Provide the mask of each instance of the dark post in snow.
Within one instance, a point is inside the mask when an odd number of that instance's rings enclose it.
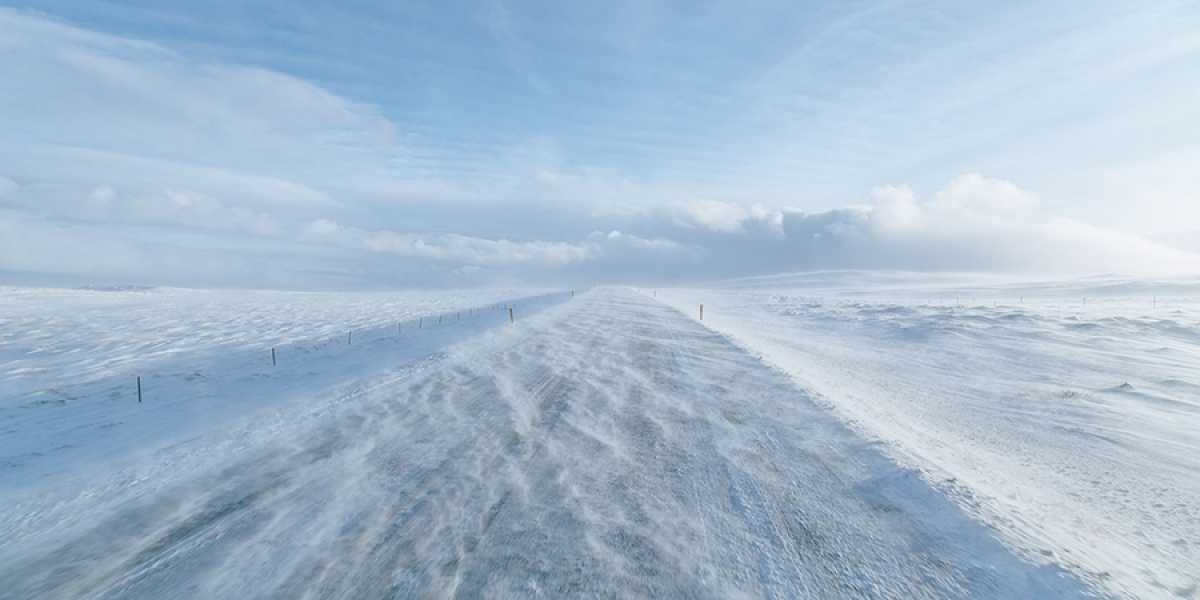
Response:
[[[423,327],[423,317],[419,317],[419,329]]]
[[[513,308],[509,305],[508,310],[508,311],[510,319],[510,324],[515,322],[514,319],[513,312]]]
[[[351,331],[349,332],[348,333],[348,345],[352,344],[352,331]]]
[[[277,362],[276,361],[276,349],[272,347],[271,351],[272,365],[276,366]]]
[[[397,333],[398,337],[401,336],[401,323],[398,323],[397,326]]]
[[[138,402],[142,404],[142,394],[141,379],[138,375],[136,379],[137,383],[137,392]]]
[[[701,322],[703,320],[704,312],[704,305],[701,303],[699,307],[699,314]]]

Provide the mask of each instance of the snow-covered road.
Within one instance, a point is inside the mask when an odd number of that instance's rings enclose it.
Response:
[[[32,491],[1,509],[0,532],[8,540],[0,550],[0,598],[204,598],[564,597],[1079,597],[1087,594],[1076,579],[1056,568],[1025,563],[916,475],[895,465],[876,446],[855,435],[784,375],[678,312],[630,290],[595,290],[502,330],[461,345],[434,369],[361,385],[319,410],[319,417],[276,423],[237,443],[192,441],[185,456],[154,454],[154,477],[97,477],[94,489],[57,501],[52,491]]]

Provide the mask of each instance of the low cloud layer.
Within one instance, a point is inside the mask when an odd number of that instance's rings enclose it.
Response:
[[[1182,249],[1059,216],[1035,194],[1006,179],[968,171],[923,194],[901,182],[877,188],[868,197],[843,199],[841,208],[811,212],[793,207],[809,203],[780,189],[766,197],[736,183],[710,187],[644,181],[563,160],[551,140],[520,140],[488,160],[487,177],[466,169],[457,177],[428,167],[433,159],[406,145],[406,130],[373,105],[347,99],[308,81],[271,70],[198,61],[159,45],[97,33],[38,15],[0,8],[0,70],[21,74],[21,85],[0,87],[0,262],[0,282],[77,283],[98,282],[304,288],[470,285],[496,283],[680,282],[809,269],[834,268],[1068,273],[1169,273],[1200,270],[1200,257]]]
[[[325,217],[299,223],[177,191],[153,202],[154,209],[134,210],[144,198],[123,205],[118,191],[102,186],[77,199],[54,204],[61,212],[35,214],[19,201],[23,188],[7,184],[0,200],[24,208],[0,210],[0,270],[12,273],[47,273],[79,278],[187,285],[310,287],[361,287],[469,285],[490,283],[680,282],[810,269],[886,269],[1056,274],[1067,273],[1168,274],[1200,270],[1200,256],[1141,238],[1045,214],[1036,198],[1009,182],[967,173],[924,200],[904,185],[879,188],[864,204],[815,213],[732,205],[713,212],[713,200],[703,204],[705,218],[691,219],[689,209],[671,205],[621,219],[627,229],[596,230],[577,238],[533,239],[486,238],[455,233],[426,233],[346,225]],[[105,206],[101,214],[90,211],[97,202]],[[716,222],[708,218],[715,214],[730,216]],[[544,216],[528,210],[530,220]]]
[[[911,189],[900,185],[876,189],[870,205],[816,214],[785,214],[784,231],[792,250],[805,257],[806,267],[880,268],[934,270],[969,270],[1046,273],[1170,273],[1194,270],[1200,263],[1196,256],[1131,235],[1100,228],[1046,213],[1035,196],[1009,182],[972,173],[957,177],[927,200],[919,199]]]

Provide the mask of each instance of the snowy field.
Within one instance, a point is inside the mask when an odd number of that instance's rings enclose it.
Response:
[[[56,474],[78,472],[77,462],[111,460],[135,450],[147,450],[191,432],[204,431],[292,397],[427,357],[460,340],[507,321],[506,305],[518,304],[518,314],[564,299],[566,294],[527,289],[372,293],[320,293],[265,291],[210,291],[166,288],[99,290],[46,289],[0,287],[0,484],[12,489]],[[138,406],[136,380],[141,376],[144,402]]]
[[[783,374],[677,311],[631,290],[600,289],[548,306],[511,325],[479,331],[418,371],[390,370],[349,378],[346,386],[307,391],[301,398],[147,455],[132,465],[91,469],[74,481],[59,479],[4,498],[0,518],[0,598],[407,598],[411,597],[656,598],[1083,598],[1091,594],[1081,580],[1059,567],[1024,560],[942,494],[855,433]]]
[[[703,302],[704,324],[779,367],[861,434],[884,442],[889,455],[956,500],[1030,559],[1063,565],[1113,594],[1135,597],[1200,597],[1200,280],[1141,281],[1113,277],[1029,283],[996,278],[836,272],[744,279],[700,289],[642,290],[695,319]]]

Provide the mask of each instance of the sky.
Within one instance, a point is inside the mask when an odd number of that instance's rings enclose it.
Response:
[[[0,5],[0,283],[127,283],[194,286],[336,289],[512,284],[671,283],[811,269],[1163,274],[1200,271],[1200,2],[803,2],[397,2],[87,1],[48,0]]]

